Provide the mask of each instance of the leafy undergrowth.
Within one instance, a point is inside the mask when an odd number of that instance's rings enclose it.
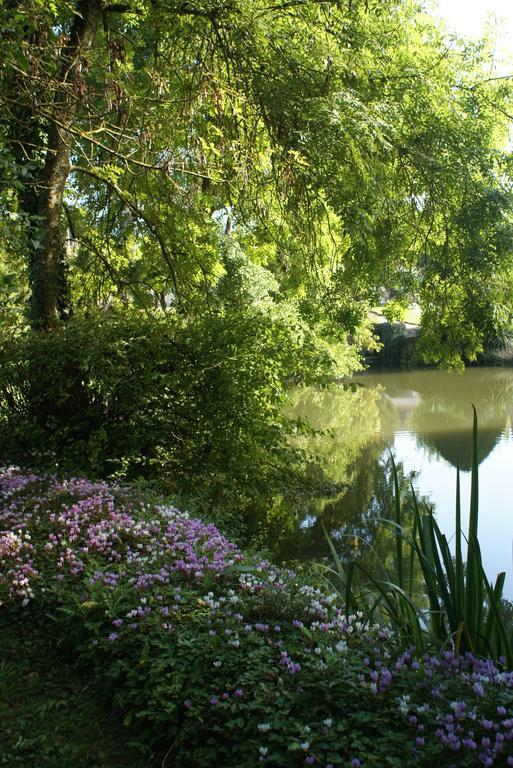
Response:
[[[219,766],[238,768],[304,766],[381,768],[398,766],[513,766],[513,675],[498,663],[452,652],[418,654],[413,648],[401,648],[385,627],[364,625],[360,615],[347,615],[334,596],[291,572],[262,562],[244,563],[242,553],[213,526],[164,506],[149,505],[129,491],[102,483],[42,478],[10,468],[0,473],[0,562],[0,597],[4,618],[48,623],[48,636],[61,637],[77,662],[101,683],[105,693],[150,755],[162,749],[164,766],[211,768]],[[83,735],[72,730],[64,749],[78,749]],[[81,765],[102,765],[95,756]],[[7,683],[10,695],[15,696],[16,685]]]
[[[40,768],[68,768],[73,765],[83,768],[149,768],[153,765],[131,742],[133,735],[129,728],[123,727],[120,715],[102,698],[96,685],[72,660],[62,646],[57,644],[48,632],[48,628],[28,620],[28,616],[22,614],[21,620],[13,621],[14,613],[0,618],[0,766],[11,768],[26,768],[31,765]]]

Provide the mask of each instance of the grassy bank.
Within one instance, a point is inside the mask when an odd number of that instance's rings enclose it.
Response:
[[[9,724],[3,760],[59,768],[73,761],[83,766],[152,765],[152,755],[164,755],[164,765],[241,768],[315,765],[359,767],[513,765],[513,675],[501,663],[432,647],[419,654],[378,621],[371,626],[360,613],[347,613],[335,592],[297,574],[248,557],[215,528],[165,505],[148,504],[133,492],[103,483],[29,475],[13,469],[1,473],[0,601],[2,605],[2,642],[8,649],[2,694]],[[131,746],[133,741],[146,751],[141,759]],[[68,659],[58,674],[53,659]]]

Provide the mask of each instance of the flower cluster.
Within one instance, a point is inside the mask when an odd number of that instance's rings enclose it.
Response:
[[[139,592],[155,582],[166,583],[177,574],[200,581],[206,573],[217,574],[242,558],[236,546],[225,538],[214,525],[205,523],[164,505],[150,506],[138,502],[129,492],[106,483],[93,483],[81,478],[65,480],[22,473],[18,468],[0,469],[0,493],[2,497],[0,512],[0,603],[16,599],[26,601],[33,597],[39,587],[46,587],[49,575],[57,582],[76,579],[95,569],[91,579],[110,586],[129,580]]]
[[[152,737],[173,744],[184,764],[241,768],[314,765],[324,768],[400,764],[407,749],[407,765],[513,766],[513,674],[494,662],[448,651],[420,656],[415,648],[397,649],[392,635],[380,625],[368,626],[360,613],[347,614],[334,593],[309,584],[292,571],[261,561],[243,563],[241,551],[213,526],[162,504],[149,504],[130,491],[109,484],[35,476],[12,468],[0,471],[0,600],[11,606],[59,601],[56,620],[64,633],[66,620],[80,638],[76,646],[115,688],[116,700],[127,712],[134,712]]]

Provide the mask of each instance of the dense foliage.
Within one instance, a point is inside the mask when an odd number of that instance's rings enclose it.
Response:
[[[426,361],[455,367],[511,337],[513,297],[512,168],[507,145],[513,92],[508,78],[495,77],[492,42],[451,40],[415,0],[295,0],[270,5],[264,0],[126,0],[3,0],[0,14],[0,461],[18,460],[35,473],[10,468],[0,472],[0,620],[42,624],[97,676],[148,754],[164,748],[175,766],[387,766],[412,765],[513,765],[513,675],[500,625],[484,607],[478,548],[471,545],[467,575],[460,554],[454,567],[442,534],[416,514],[412,545],[428,589],[431,617],[445,610],[436,639],[425,639],[425,625],[404,580],[403,545],[411,532],[404,526],[396,483],[395,560],[399,582],[381,591],[374,613],[395,612],[397,636],[338,605],[336,596],[288,571],[246,558],[206,515],[238,532],[257,510],[271,511],[276,530],[282,528],[280,512],[319,488],[334,489],[289,436],[310,428],[283,415],[286,385],[326,382],[357,368],[359,348],[373,345],[367,322],[368,308],[388,297],[385,315],[394,320],[414,301],[422,308],[421,350]],[[204,515],[201,520],[103,481],[62,480],[59,473],[142,482],[194,502]],[[483,649],[471,639],[486,620],[491,661],[457,651]],[[438,599],[452,578],[461,600],[453,605]],[[425,647],[404,648],[416,630]],[[349,603],[352,591],[339,570]]]
[[[63,652],[63,645],[43,622],[27,621],[28,615],[2,614],[0,624],[2,658],[0,662],[0,715],[2,722],[0,764],[3,768],[23,768],[35,762],[39,768],[69,768],[70,764],[91,768],[157,768],[131,743],[132,731],[122,726],[122,718],[112,705],[91,682],[90,676],[80,665],[76,656]]]
[[[291,571],[278,570],[265,561],[243,565],[243,554],[214,528],[165,505],[147,504],[132,492],[103,483],[30,475],[11,468],[2,471],[0,482],[2,497],[0,546],[2,615],[7,620],[46,621],[48,633],[65,637],[69,653],[78,654],[108,690],[144,748],[168,748],[174,765],[228,766],[285,765],[396,766],[407,765],[510,765],[513,761],[513,676],[495,663],[450,651],[420,655],[397,647],[392,636],[337,607],[336,596],[310,585]]]
[[[113,5],[101,0],[6,1],[1,6],[0,161],[3,170],[0,198],[1,307],[5,317],[21,319],[29,293],[33,326],[52,328],[57,318],[112,303],[200,312],[217,301],[219,278],[236,270],[272,286],[272,301],[294,300],[304,319],[324,333],[347,342],[384,289],[396,291],[396,302],[421,301],[425,332],[424,357],[437,363],[455,365],[474,357],[483,344],[504,340],[511,322],[511,173],[506,146],[511,100],[510,80],[494,76],[493,41],[470,43],[449,38],[419,4],[409,0],[267,3],[263,0],[237,0],[219,5],[142,0]]]
[[[244,513],[270,506],[277,495],[286,492],[291,497],[305,489],[306,456],[286,441],[295,423],[282,414],[287,382],[324,381],[331,372],[331,356],[306,327],[290,316],[238,310],[191,320],[159,314],[146,317],[137,312],[111,311],[85,319],[76,318],[51,335],[22,333],[4,341],[0,355],[0,430],[3,456],[33,465],[56,466],[100,477],[110,476],[157,480],[170,492],[196,497],[205,508]]]

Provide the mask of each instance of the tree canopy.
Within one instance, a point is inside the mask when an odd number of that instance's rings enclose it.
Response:
[[[0,203],[1,307],[6,318],[23,317],[29,302],[32,327],[49,330],[71,314],[122,303],[188,314],[209,311],[229,302],[288,303],[302,319],[328,338],[353,338],[384,289],[422,304],[425,355],[438,363],[458,364],[509,328],[512,302],[511,163],[507,145],[512,93],[509,79],[491,75],[491,46],[485,41],[471,43],[447,36],[420,4],[409,0],[284,0],[229,0],[225,2],[144,0],[110,3],[103,0],[5,0],[0,6],[1,41]]]

